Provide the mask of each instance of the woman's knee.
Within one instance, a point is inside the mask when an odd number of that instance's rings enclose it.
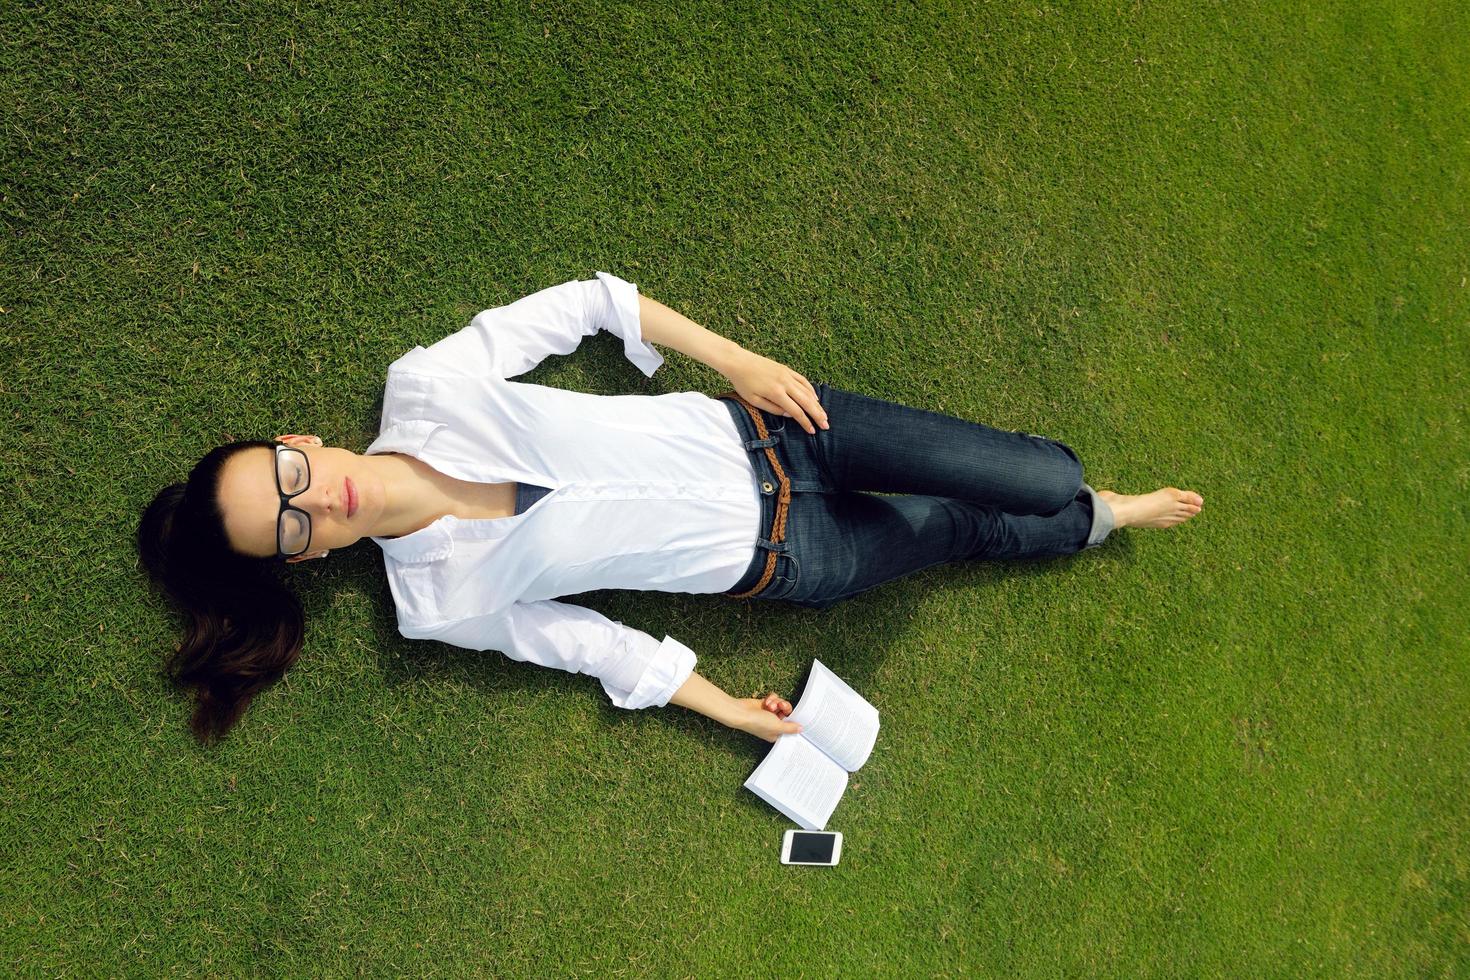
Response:
[[[1060,459],[1047,481],[1044,497],[1048,508],[1042,514],[1054,514],[1070,505],[1082,488],[1084,473],[1083,465],[1073,451],[1063,443],[1053,443],[1066,454]]]

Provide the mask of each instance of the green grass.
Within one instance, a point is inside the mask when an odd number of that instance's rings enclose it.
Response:
[[[1020,5],[697,5],[378,6],[347,4],[12,4],[0,14],[0,344],[0,474],[11,498],[0,527],[0,958],[25,974],[464,972],[535,975],[1463,975],[1470,970],[1470,591],[1467,587],[1470,389],[1470,7],[1450,2]],[[938,568],[823,612],[697,596],[605,591],[578,600],[630,625],[688,642],[708,677],[740,694],[791,689],[815,655],[848,679],[883,711],[881,740],[832,820],[848,837],[841,868],[792,870],[776,863],[783,819],[741,787],[763,745],[677,708],[624,713],[592,681],[397,635],[379,552],[369,542],[295,573],[311,625],[302,661],[218,750],[199,751],[185,735],[187,705],[159,675],[180,621],[147,591],[130,540],[144,504],[219,441],[305,431],[360,452],[375,434],[384,368],[403,351],[461,328],[475,311],[599,269],[616,273],[699,322],[828,383],[1066,441],[1082,454],[1092,485],[1136,492],[1171,483],[1205,495],[1202,517],[1172,532],[1121,532],[1104,547],[1061,561]],[[680,355],[645,380],[605,335],[537,369],[529,381],[605,393],[720,390],[723,378]]]

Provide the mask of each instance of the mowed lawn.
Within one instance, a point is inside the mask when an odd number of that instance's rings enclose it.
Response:
[[[270,3],[220,7],[110,2],[8,5],[0,13],[0,409],[5,506],[0,526],[0,961],[15,974],[490,974],[508,976],[1463,975],[1470,970],[1470,410],[1470,6],[1445,0],[1164,4],[459,4]],[[797,690],[813,657],[831,666],[881,709],[883,732],[829,824],[847,837],[838,869],[779,865],[783,818],[741,787],[766,745],[680,709],[614,709],[595,681],[398,635],[379,550],[369,542],[292,571],[310,623],[302,660],[214,750],[187,737],[188,704],[159,673],[182,622],[146,585],[132,542],[143,506],[218,442],[302,431],[360,452],[375,436],[386,365],[464,325],[475,312],[598,270],[611,271],[710,328],[832,385],[1064,440],[1081,454],[1091,485],[1135,493],[1170,484],[1202,493],[1204,513],[1173,531],[1121,531],[1102,548],[1057,561],[939,567],[822,612],[708,596],[602,591],[573,600],[698,652],[701,672],[738,695]],[[724,390],[724,378],[677,353],[648,380],[602,335],[524,380],[605,394]]]

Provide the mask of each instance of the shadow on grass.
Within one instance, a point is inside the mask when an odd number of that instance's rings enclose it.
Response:
[[[916,617],[935,593],[957,602],[1015,580],[1064,575],[1073,570],[1088,571],[1131,560],[1135,548],[1127,535],[1114,534],[1104,546],[1065,557],[1034,560],[956,563],[934,567],[820,610],[783,602],[735,601],[720,596],[630,591],[598,591],[565,599],[595,609],[614,620],[643,627],[657,638],[666,633],[686,642],[700,658],[700,670],[738,697],[759,696],[774,688],[795,703],[799,699],[814,659],[820,659],[882,710],[884,698],[876,682],[886,658],[905,649]],[[393,600],[376,553],[357,554],[345,575],[361,582],[372,575],[378,584],[376,601],[370,603],[378,636],[378,661],[386,685],[394,687],[449,677],[491,698],[535,696],[556,692],[594,700],[599,721],[623,739],[634,740],[641,725],[661,725],[747,760],[753,770],[769,746],[691,711],[633,712],[614,707],[590,678],[511,661],[499,653],[469,650],[433,641],[409,641],[398,634]],[[329,589],[312,587],[303,600],[309,608],[330,600]],[[758,812],[766,809],[762,802],[732,786],[731,795]],[[760,685],[742,691],[729,677],[732,672],[743,678],[762,677]]]

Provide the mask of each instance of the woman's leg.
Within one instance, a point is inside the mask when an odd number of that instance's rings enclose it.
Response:
[[[1167,487],[1146,495],[1100,495],[1082,481],[1082,467],[1074,451],[1060,442],[1024,433],[1006,432],[975,423],[823,386],[816,387],[832,427],[810,436],[786,419],[765,414],[766,425],[795,469],[787,534],[772,581],[758,598],[783,599],[805,605],[826,606],[902,576],[944,562],[967,559],[1035,559],[1066,555],[1101,544],[1115,526],[1170,527],[1198,513],[1204,500],[1196,493]]]
[[[786,427],[788,437],[812,439],[815,457],[833,489],[904,494],[926,494],[975,502],[1013,514],[1054,514],[1074,504],[1082,487],[1083,466],[1073,450],[1060,442],[1030,434],[1000,430],[978,423],[821,385],[816,388],[831,425],[809,437],[794,425]]]
[[[794,494],[790,522],[790,554],[781,556],[772,585],[762,597],[823,606],[932,565],[963,559],[1036,559],[1070,554],[1101,543],[1115,525],[1110,506],[1082,481],[1082,465],[1069,446],[1039,436],[999,430],[980,424],[820,385],[816,389],[832,426],[811,436],[782,419],[767,417],[802,471],[821,477]]]
[[[1018,515],[972,501],[927,495],[880,496],[856,491],[808,496],[800,501],[801,512],[793,514],[794,556],[783,561],[775,597],[808,605],[825,606],[913,572],[944,562],[969,559],[1038,559],[1072,554],[1101,542],[1113,527],[1105,506],[1094,511],[1094,499],[1085,493],[1052,515]]]

